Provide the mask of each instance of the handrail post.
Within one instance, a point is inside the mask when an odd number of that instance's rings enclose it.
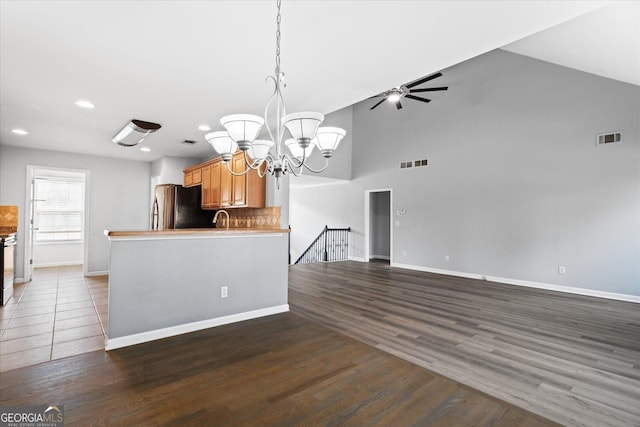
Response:
[[[324,234],[324,259],[322,259],[326,262],[328,259],[327,244],[328,226],[329,225],[325,225]]]

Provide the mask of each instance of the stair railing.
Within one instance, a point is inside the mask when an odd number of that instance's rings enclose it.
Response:
[[[302,263],[310,263],[348,260],[348,246],[350,227],[346,228],[330,228],[326,225],[321,232],[296,261],[295,264]]]

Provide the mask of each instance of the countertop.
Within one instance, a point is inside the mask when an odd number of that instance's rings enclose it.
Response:
[[[104,235],[110,238],[151,238],[174,237],[217,237],[239,235],[261,234],[268,233],[272,234],[277,233],[289,233],[290,229],[270,228],[231,228],[227,229],[223,228],[218,229],[214,228],[196,228],[194,229],[149,230],[129,231],[117,231],[105,230]]]

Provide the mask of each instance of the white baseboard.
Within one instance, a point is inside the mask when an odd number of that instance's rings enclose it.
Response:
[[[362,262],[368,262],[368,260],[364,258],[359,257],[349,256],[349,260],[353,261]]]
[[[87,272],[83,275],[86,277],[96,276],[100,276],[109,275],[109,271],[107,270],[103,270],[105,271],[93,271]]]
[[[79,261],[69,261],[45,263],[42,263],[34,264],[33,268],[43,268],[54,267],[71,266],[82,265],[83,261],[81,260]]]
[[[272,315],[287,312],[289,311],[289,305],[286,304],[278,306],[270,307],[226,316],[199,321],[131,335],[110,339],[106,336],[105,343],[105,350],[111,350],[174,336],[209,328]]]
[[[391,263],[391,267],[403,268],[413,270],[474,279],[490,281],[500,283],[541,289],[581,295],[622,301],[636,303],[640,303],[640,296],[616,293],[565,286],[507,278],[447,270],[397,263]]]
[[[14,278],[14,284],[19,284],[26,283],[26,281],[24,277],[20,277],[22,278]]]

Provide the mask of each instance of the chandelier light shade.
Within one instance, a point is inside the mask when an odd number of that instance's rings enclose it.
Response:
[[[219,153],[222,159],[226,162],[230,161],[233,156],[233,153],[238,149],[238,145],[229,135],[227,131],[215,131],[217,132],[206,133],[205,138],[212,146],[215,151]]]
[[[274,83],[274,90],[264,109],[264,117],[248,114],[234,114],[223,117],[219,122],[226,130],[206,134],[205,138],[225,162],[230,173],[237,176],[245,174],[255,169],[262,178],[268,173],[275,177],[276,185],[279,189],[279,179],[282,175],[291,174],[298,177],[305,169],[314,173],[319,173],[326,169],[329,159],[346,133],[343,129],[332,127],[320,128],[325,116],[317,112],[298,112],[287,115],[282,90],[285,86],[284,75],[280,68],[281,8],[281,0],[277,0],[275,73],[266,80]],[[324,166],[317,170],[310,167],[307,161],[316,144],[322,152],[325,162]],[[244,150],[246,167],[244,171],[232,170],[229,163],[236,149]],[[282,146],[285,130],[292,136],[283,143],[289,148],[291,155],[284,152]],[[270,139],[257,139],[263,127]]]
[[[346,135],[346,131],[340,128],[334,127],[320,127],[317,132],[316,137],[313,142],[317,145],[324,158],[330,158],[342,139]]]
[[[220,123],[226,130],[231,138],[238,143],[240,149],[245,150],[249,148],[251,144],[257,137],[264,124],[264,119],[259,116],[247,114],[235,114],[226,116],[220,119]]]
[[[274,146],[274,142],[270,140],[254,140],[251,146],[247,151],[248,156],[255,161],[263,161],[267,156],[270,150]]]
[[[308,145],[315,136],[318,128],[324,119],[324,114],[313,112],[300,112],[286,115],[282,120],[282,123],[289,131],[291,135],[303,148]]]
[[[304,159],[308,159],[312,152],[315,147],[315,143],[311,143],[307,146],[303,148],[296,139],[290,138],[285,141],[285,145],[287,146],[291,153],[293,157],[301,161]]]

